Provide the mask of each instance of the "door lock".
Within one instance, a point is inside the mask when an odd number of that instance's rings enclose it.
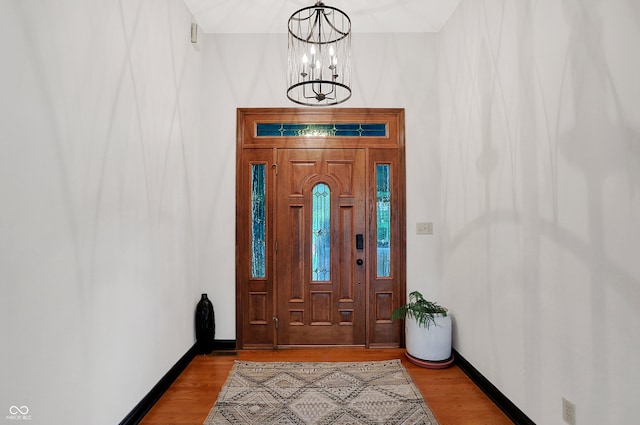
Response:
[[[362,266],[363,265],[363,261],[362,259],[358,259],[357,258],[356,263],[358,266]]]

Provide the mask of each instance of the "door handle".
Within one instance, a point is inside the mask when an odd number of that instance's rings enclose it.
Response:
[[[358,266],[362,266],[363,265],[363,261],[362,259],[358,259],[357,258],[356,263]]]
[[[356,234],[356,249],[358,250],[362,250],[364,249],[364,245],[363,234]]]

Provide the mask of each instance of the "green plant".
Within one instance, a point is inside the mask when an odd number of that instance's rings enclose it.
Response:
[[[435,315],[438,314],[445,316],[447,315],[447,309],[437,304],[437,303],[426,300],[419,291],[414,291],[409,294],[409,302],[406,304],[395,309],[392,313],[391,318],[394,319],[402,319],[411,318],[415,319],[419,326],[429,328],[431,324],[436,325],[435,320]]]

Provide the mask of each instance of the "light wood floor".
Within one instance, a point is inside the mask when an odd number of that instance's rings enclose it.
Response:
[[[441,425],[509,425],[513,424],[457,366],[439,370],[426,369],[415,366],[407,361],[403,349],[326,348],[322,349],[241,350],[236,355],[220,354],[207,356],[199,355],[189,365],[142,421],[142,425],[202,424],[213,406],[219,392],[226,379],[235,360],[258,361],[365,361],[386,360],[400,358],[434,414]]]

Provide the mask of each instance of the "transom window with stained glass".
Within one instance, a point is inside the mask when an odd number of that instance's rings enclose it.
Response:
[[[327,124],[317,123],[257,123],[256,134],[257,137],[387,137],[387,123],[331,123]]]

